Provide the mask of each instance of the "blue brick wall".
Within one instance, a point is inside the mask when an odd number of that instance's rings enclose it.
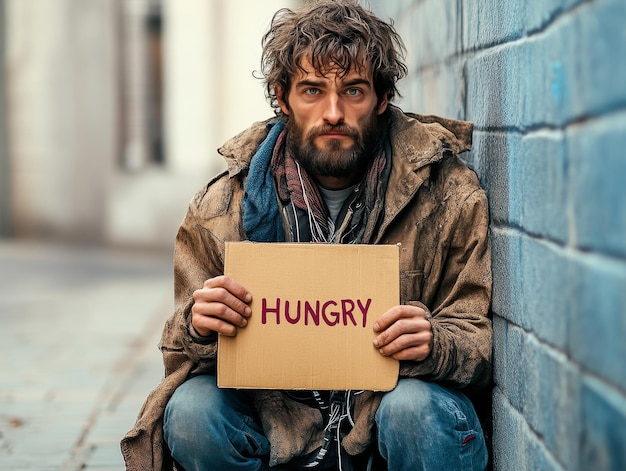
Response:
[[[406,43],[410,76],[401,83],[401,106],[408,110],[466,119],[475,122],[474,147],[467,160],[478,174],[490,197],[494,279],[493,317],[494,321],[493,460],[495,470],[626,470],[626,2],[622,0],[556,0],[545,2],[521,0],[375,0],[368,2],[381,17],[392,18]]]

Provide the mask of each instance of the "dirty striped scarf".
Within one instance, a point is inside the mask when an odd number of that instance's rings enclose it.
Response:
[[[285,144],[286,140],[286,130],[283,130],[278,137],[274,149],[271,162],[271,167],[275,180],[279,199],[285,204],[291,202],[299,209],[309,214],[314,222],[321,230],[321,241],[314,238],[315,242],[332,240],[333,236],[334,224],[330,221],[330,217],[319,188],[304,168],[298,164],[291,151]],[[356,200],[352,201],[353,213],[350,222],[349,238],[339,241],[343,243],[369,243],[382,219],[384,198],[390,167],[390,163],[386,152],[382,148],[371,163],[360,185],[359,190],[356,194]],[[317,232],[311,228],[311,234]]]

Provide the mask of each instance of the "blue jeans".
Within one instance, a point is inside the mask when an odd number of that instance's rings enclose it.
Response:
[[[385,394],[376,414],[378,452],[388,462],[388,469],[393,471],[438,470],[484,470],[487,463],[487,452],[481,427],[471,402],[461,393],[435,384],[415,379],[401,379],[394,390]],[[245,391],[217,388],[215,376],[198,376],[188,380],[177,389],[167,405],[164,418],[165,439],[174,458],[188,471],[221,470],[277,470],[290,467],[268,467],[269,444],[264,434],[254,407]]]

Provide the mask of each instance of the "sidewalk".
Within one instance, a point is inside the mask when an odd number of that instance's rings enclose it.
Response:
[[[131,427],[145,397],[159,382],[163,374],[160,353],[157,346],[163,322],[173,312],[171,254],[142,253],[99,248],[72,247],[0,240],[0,418],[0,470],[73,471],[81,469],[102,471],[123,470],[124,464],[119,449],[119,439]]]

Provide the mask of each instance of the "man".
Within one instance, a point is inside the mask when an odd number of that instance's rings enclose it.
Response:
[[[228,164],[228,171],[214,179],[194,197],[177,236],[175,251],[176,313],[166,322],[162,342],[166,377],[146,402],[135,426],[121,442],[128,469],[172,469],[171,458],[186,470],[348,469],[354,464],[372,464],[371,455],[391,470],[483,470],[488,460],[484,438],[475,410],[465,393],[481,391],[491,380],[491,326],[488,318],[491,284],[487,202],[475,176],[455,155],[470,148],[470,123],[406,114],[389,104],[397,93],[396,82],[406,74],[402,42],[393,28],[351,0],[339,1],[321,0],[301,11],[280,10],[264,39],[262,67],[269,97],[277,116],[238,135],[220,149]],[[247,325],[253,293],[223,272],[224,242],[237,240],[383,244],[400,244],[401,304],[382,314],[375,325],[373,345],[381,354],[401,360],[398,386],[388,393],[325,391],[248,391],[216,388],[216,335],[234,336]]]

